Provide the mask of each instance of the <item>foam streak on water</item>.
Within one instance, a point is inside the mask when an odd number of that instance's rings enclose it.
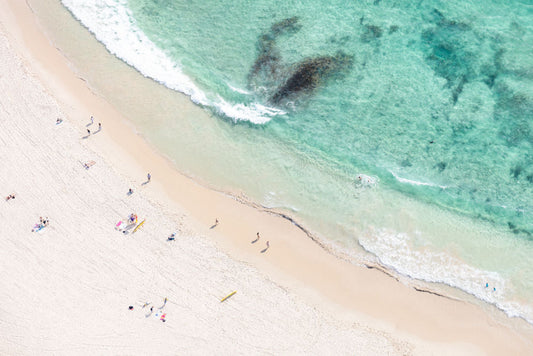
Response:
[[[415,185],[428,186],[434,187],[438,187],[442,189],[446,189],[447,187],[448,186],[438,185],[437,185],[433,183],[422,182],[405,178],[403,178],[392,172],[390,172],[399,182],[404,183]]]

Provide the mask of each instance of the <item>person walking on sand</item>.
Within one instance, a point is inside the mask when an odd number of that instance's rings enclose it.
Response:
[[[102,130],[101,129],[101,125],[102,127],[101,123],[98,123],[98,131]]]
[[[261,249],[261,253],[264,253],[268,250],[270,246],[269,241],[266,241],[266,249],[265,247],[262,251]]]
[[[90,118],[91,124],[91,126],[94,122],[94,119],[92,115]]]
[[[150,182],[151,180],[151,175],[149,172],[147,175],[147,181]]]
[[[90,129],[87,129],[87,130],[88,135],[92,134],[91,133]]]
[[[256,241],[258,241],[260,239],[260,235],[258,231],[257,233],[257,237]]]

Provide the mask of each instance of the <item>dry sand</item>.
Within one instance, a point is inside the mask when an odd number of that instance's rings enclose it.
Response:
[[[206,189],[175,171],[170,163],[153,151],[137,134],[124,117],[79,79],[60,52],[44,37],[35,18],[24,1],[0,0],[0,198],[0,354],[201,354],[217,352],[227,354],[526,354],[533,349],[532,328],[520,320],[511,320],[471,304],[416,291],[381,272],[352,265],[329,254],[289,221],[243,204],[226,195]],[[115,230],[115,224],[133,211],[146,222],[137,232],[125,234]],[[41,216],[50,218],[50,225],[39,232],[30,231]],[[167,322],[161,322],[159,308],[166,296],[169,300],[163,308]],[[90,115],[96,116],[95,124],[88,126],[93,133],[84,139]],[[237,293],[222,304],[220,299],[236,289]],[[263,238],[256,244],[250,244],[258,230]],[[3,202],[3,197],[16,192],[16,199]],[[152,182],[143,185],[148,171],[152,172]],[[97,162],[87,170],[82,164],[93,160]],[[173,232],[178,232],[174,241],[165,240]],[[261,253],[269,239],[271,248]],[[210,229],[216,217],[220,225]],[[99,120],[104,130],[96,133]],[[56,125],[58,116],[65,121]],[[135,193],[126,195],[131,186]]]

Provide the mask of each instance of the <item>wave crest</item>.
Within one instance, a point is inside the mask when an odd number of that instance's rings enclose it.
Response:
[[[436,252],[432,249],[416,245],[413,237],[405,233],[400,233],[384,229],[375,229],[359,237],[359,244],[367,251],[375,255],[383,265],[394,270],[404,276],[433,283],[441,283],[461,290],[497,307],[505,312],[509,317],[520,317],[533,325],[533,308],[512,300],[510,296],[513,287],[497,272],[482,270],[469,265],[458,258],[444,252]]]
[[[128,8],[126,0],[61,0],[62,3],[80,23],[84,25],[109,52],[137,70],[144,76],[154,80],[172,89],[188,95],[194,103],[211,108],[235,121],[243,120],[258,124],[263,124],[269,121],[275,116],[283,114],[286,112],[254,103],[249,104],[235,103],[230,103],[218,97],[214,100],[210,99],[208,95],[197,86],[166,53],[155,45],[139,28],[131,12]]]

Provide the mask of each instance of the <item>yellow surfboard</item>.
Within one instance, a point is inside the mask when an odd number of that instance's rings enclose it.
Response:
[[[145,222],[146,220],[145,218],[142,222],[137,225],[133,231],[134,234]]]
[[[233,292],[226,296],[227,297],[222,298],[220,302],[223,302],[235,294],[236,294],[237,291],[233,291]]]

